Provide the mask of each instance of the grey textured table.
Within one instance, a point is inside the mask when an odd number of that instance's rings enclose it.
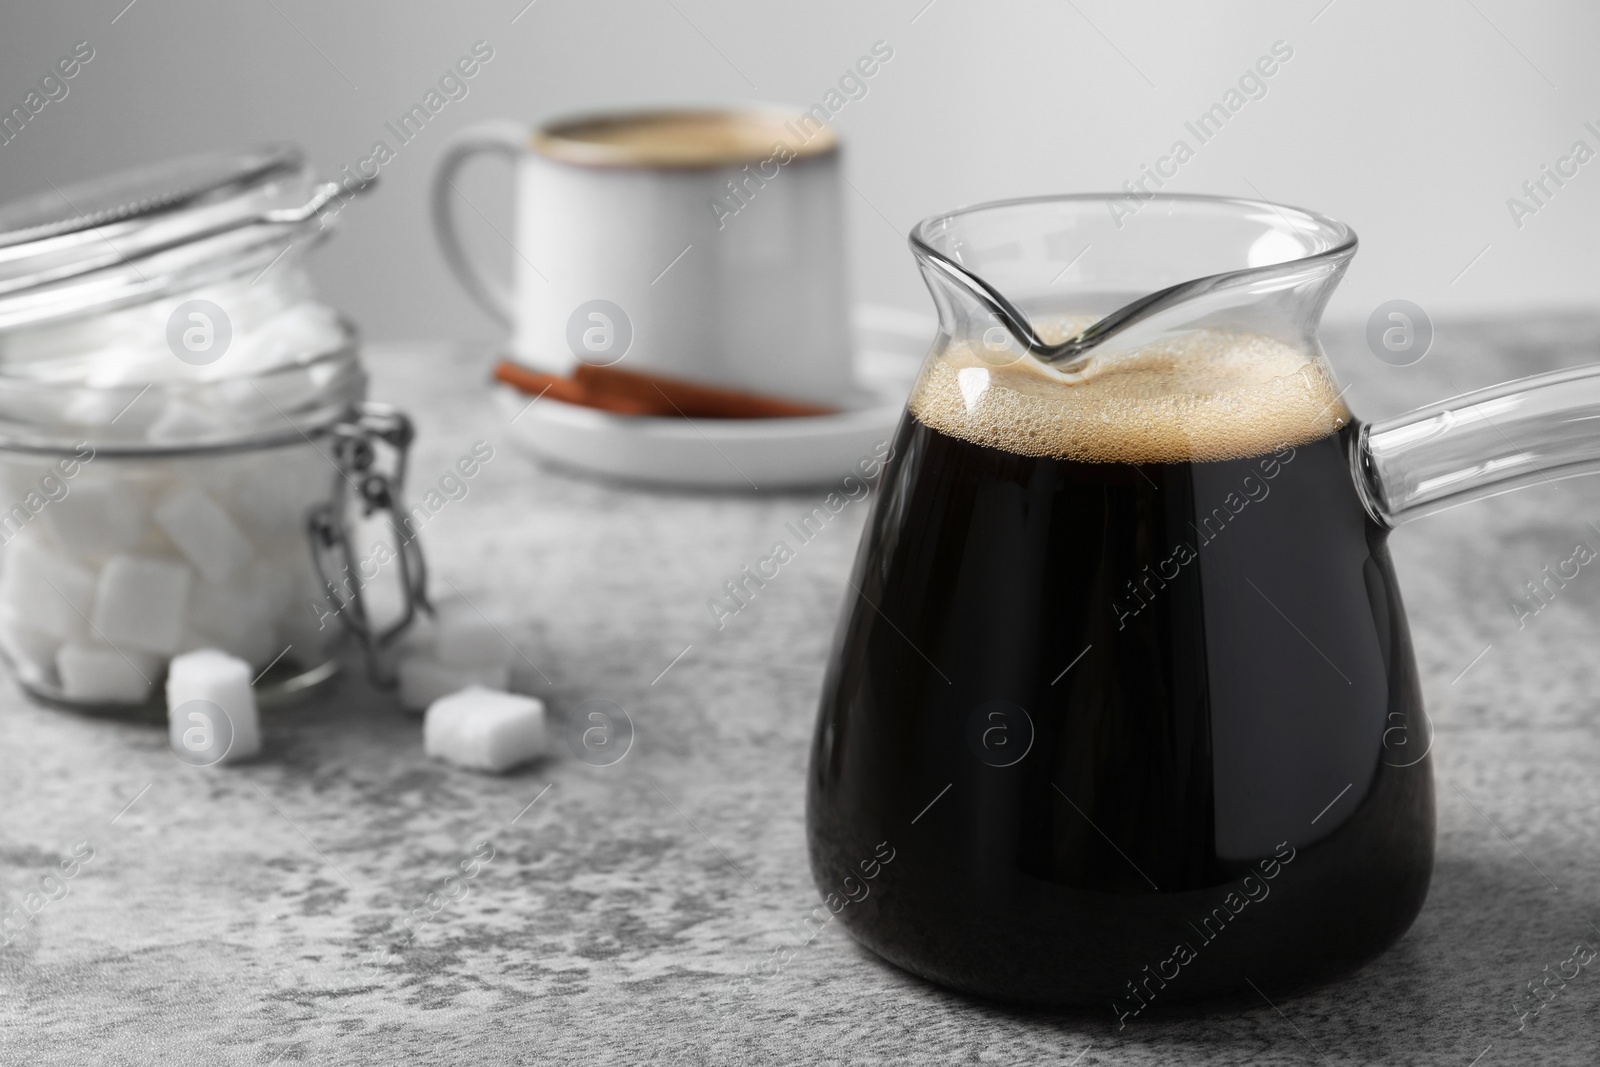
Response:
[[[1600,962],[1585,969],[1519,1032],[1514,998],[1582,941],[1600,948],[1600,737],[1596,721],[1600,580],[1587,570],[1520,632],[1507,600],[1600,522],[1600,479],[1539,487],[1414,523],[1392,537],[1437,738],[1439,852],[1428,906],[1400,945],[1356,975],[1309,995],[1230,1011],[1140,1019],[1119,1032],[1109,1011],[1023,1012],[952,996],[876,961],[834,924],[801,948],[798,924],[815,903],[803,841],[803,772],[823,663],[866,504],[852,504],[719,633],[705,602],[823,494],[751,496],[648,492],[596,485],[538,467],[518,453],[483,390],[484,352],[391,348],[371,352],[376,395],[409,407],[421,426],[412,490],[417,492],[479,437],[495,444],[494,461],[424,532],[440,591],[453,585],[507,627],[522,653],[519,682],[548,701],[559,723],[584,699],[612,699],[632,716],[635,745],[619,764],[595,768],[566,755],[507,778],[478,777],[424,759],[417,725],[349,672],[327,696],[267,719],[265,758],[245,767],[195,771],[168,755],[164,730],[40,709],[0,680],[0,896],[9,907],[80,840],[94,856],[0,956],[0,1063],[857,1063],[1136,1063],[1595,1063],[1600,1057]],[[1346,333],[1330,344],[1355,410],[1369,418],[1509,376],[1600,359],[1600,321],[1572,318],[1522,324],[1445,325],[1429,358],[1409,369],[1383,366]],[[376,972],[363,967],[393,923],[428,900],[482,839],[493,844],[462,899],[443,909]]]

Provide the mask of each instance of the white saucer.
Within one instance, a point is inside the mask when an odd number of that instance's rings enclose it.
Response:
[[[931,318],[898,309],[866,305],[855,310],[856,377],[863,394],[862,405],[828,416],[769,419],[687,419],[617,415],[544,397],[531,404],[528,395],[505,385],[496,386],[496,403],[509,415],[514,436],[534,456],[553,465],[604,478],[654,486],[767,490],[817,486],[841,479],[891,437],[936,327]]]

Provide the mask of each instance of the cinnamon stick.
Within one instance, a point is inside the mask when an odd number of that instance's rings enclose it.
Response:
[[[495,369],[495,379],[531,395],[547,395],[564,402],[627,415],[671,415],[676,414],[667,402],[659,400],[654,404],[624,396],[599,392],[570,379],[528,369],[510,361],[502,361]]]
[[[669,405],[669,412],[691,417],[742,419],[804,417],[832,414],[835,408],[636,371],[623,370],[613,366],[603,367],[580,363],[573,373],[573,379],[598,395],[627,398],[641,403]]]
[[[579,363],[570,379],[530,369],[510,361],[502,361],[495,370],[496,379],[529,394],[546,394],[560,401],[628,415],[728,419],[754,419],[804,417],[831,414],[834,408],[640,372]]]

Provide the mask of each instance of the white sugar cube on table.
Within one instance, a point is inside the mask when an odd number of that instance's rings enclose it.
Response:
[[[426,655],[408,654],[401,660],[398,670],[401,703],[408,710],[420,710],[428,707],[441,697],[470,686],[477,686],[503,690],[509,686],[510,669],[508,664],[482,664],[466,666],[446,664]]]
[[[156,521],[171,540],[202,575],[213,581],[223,581],[255,555],[254,546],[222,508],[205,493],[191,485],[168,494],[155,509]]]
[[[87,622],[95,599],[96,583],[94,573],[82,565],[52,551],[30,536],[18,536],[5,548],[3,571],[0,575],[0,601],[14,616],[26,620],[39,631],[64,640],[87,633]]]
[[[258,711],[251,683],[251,666],[242,659],[212,648],[176,655],[169,665],[166,687],[169,721],[169,742],[175,752],[191,763],[238,762],[255,756],[260,753],[261,741]],[[205,705],[215,705],[227,719],[226,727],[214,720],[214,712]]]
[[[91,620],[99,638],[118,647],[169,655],[181,648],[192,573],[184,564],[170,560],[120,554],[110,559],[100,573]]]
[[[82,642],[69,642],[61,647],[55,659],[63,695],[69,699],[93,703],[141,704],[148,699],[154,680],[160,672],[160,662],[156,657],[135,651]]]
[[[541,700],[473,685],[430,703],[424,720],[424,748],[426,755],[469,768],[500,773],[546,753],[545,711]]]

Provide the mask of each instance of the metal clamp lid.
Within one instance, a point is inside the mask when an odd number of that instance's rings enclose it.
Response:
[[[314,561],[333,612],[363,645],[370,679],[385,688],[395,685],[395,672],[387,653],[413,621],[418,610],[433,613],[427,598],[426,566],[419,541],[405,528],[402,494],[409,448],[415,433],[409,418],[390,406],[368,402],[355,407],[351,418],[332,429],[333,460],[338,469],[331,500],[315,509],[307,519]],[[396,546],[392,557],[398,562],[402,601],[400,615],[385,627],[373,623],[364,591],[368,577],[361,573],[347,520],[350,506],[359,499],[362,518],[384,511]],[[391,465],[387,472],[380,468],[380,443],[387,446]]]

